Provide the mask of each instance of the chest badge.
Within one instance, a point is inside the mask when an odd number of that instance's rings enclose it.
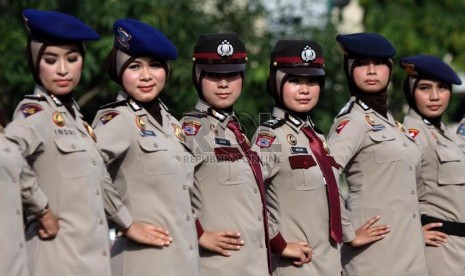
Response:
[[[84,127],[90,136],[94,141],[95,142],[97,142],[97,139],[95,134],[91,126],[86,122],[83,123]]]
[[[295,136],[291,134],[289,134],[286,136],[286,140],[287,140],[289,144],[293,146],[297,144],[297,140]]]
[[[184,135],[184,134],[182,130],[181,126],[178,125],[174,123],[172,123],[172,125],[174,129],[174,133],[178,140],[182,142],[185,142],[186,138]]]
[[[55,125],[57,125],[59,127],[63,127],[65,125],[64,120],[64,119],[61,113],[57,112],[54,112],[52,116],[52,119]]]
[[[146,126],[146,124],[142,118],[140,117],[136,117],[136,124],[141,131],[145,130]]]
[[[218,131],[215,125],[214,124],[210,124],[210,129],[215,136],[218,136]]]

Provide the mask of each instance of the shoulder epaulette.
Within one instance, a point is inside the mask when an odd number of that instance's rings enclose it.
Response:
[[[341,110],[336,117],[337,118],[338,118],[350,113],[353,107],[355,102],[353,101],[351,101],[347,103],[346,104]]]
[[[99,108],[100,109],[112,108],[125,105],[126,104],[126,100],[120,100],[122,101],[118,101],[110,103],[104,105]]]
[[[200,118],[201,118],[209,116],[204,112],[198,111],[199,110],[195,110],[187,113],[182,114],[185,116]]]
[[[274,129],[275,129],[281,126],[285,123],[286,120],[282,118],[274,118],[272,119],[271,119],[262,123],[261,125],[264,126]]]
[[[44,96],[37,94],[28,94],[30,95],[25,95],[24,98],[27,99],[35,100],[40,101],[44,101],[46,100]]]

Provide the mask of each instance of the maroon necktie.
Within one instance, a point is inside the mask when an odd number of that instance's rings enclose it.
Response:
[[[245,155],[252,170],[258,186],[260,192],[262,204],[263,205],[262,212],[265,231],[265,237],[267,246],[268,270],[271,275],[271,258],[269,242],[268,225],[268,217],[266,207],[265,194],[265,190],[263,178],[258,154],[254,151],[252,151],[250,147],[246,141],[246,139],[240,128],[239,124],[236,121],[230,120],[227,125],[229,129],[233,132],[241,148]]]
[[[341,223],[340,204],[339,193],[337,183],[333,172],[331,163],[324,149],[322,141],[317,136],[313,129],[308,126],[303,126],[302,130],[309,140],[311,149],[323,174],[326,184],[329,201],[330,219],[330,234],[333,239],[339,244],[342,240],[342,228]]]

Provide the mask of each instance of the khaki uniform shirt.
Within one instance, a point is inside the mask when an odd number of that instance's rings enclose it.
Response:
[[[464,202],[465,188],[465,141],[458,138],[456,134],[441,123],[441,129],[437,128],[410,108],[408,115],[405,118],[404,122],[411,135],[417,142],[423,154],[421,163],[420,180],[417,184],[418,195],[421,213],[437,218],[448,221],[465,223],[465,206]],[[426,246],[426,259],[430,276],[457,275],[465,275],[465,237],[449,235],[447,242],[438,247]]]
[[[260,191],[252,170],[233,132],[227,127],[227,123],[234,118],[235,114],[227,114],[216,111],[205,102],[199,99],[194,112],[185,115],[182,121],[187,144],[194,154],[195,171],[193,197],[193,207],[203,228],[207,231],[236,231],[241,233],[241,238],[246,242],[239,251],[232,251],[231,257],[225,257],[216,253],[201,249],[200,254],[202,271],[204,276],[235,276],[239,275],[256,276],[268,275],[267,250],[265,236],[263,212],[264,205],[261,199]],[[224,154],[227,160],[221,161],[215,152]]]
[[[108,227],[106,222],[102,194],[102,186],[105,180],[106,170],[102,157],[95,143],[78,110],[74,107],[76,118],[75,120],[57,98],[50,96],[42,87],[37,86],[33,95],[27,96],[19,105],[14,114],[14,119],[5,130],[6,137],[18,144],[23,155],[31,165],[37,175],[39,187],[48,199],[49,208],[57,218],[60,226],[58,234],[53,240],[47,241],[39,239],[37,232],[38,222],[34,221],[28,225],[26,232],[28,259],[30,266],[31,275],[37,276],[64,275],[110,275]]]
[[[99,110],[93,123],[99,146],[104,155],[113,183],[120,195],[120,211],[111,217],[119,229],[127,228],[133,220],[159,226],[169,231],[174,240],[168,247],[158,248],[137,243],[124,236],[117,237],[112,250],[112,275],[161,275],[165,276],[184,275],[195,276],[199,275],[198,254],[198,244],[194,218],[191,206],[190,191],[193,181],[193,165],[189,161],[191,155],[185,149],[182,143],[183,137],[181,128],[177,120],[162,107],[163,127],[143,108],[134,101],[124,92],[120,92],[117,98],[119,102]]]
[[[25,161],[14,143],[4,138],[3,133],[3,127],[0,126],[0,165],[0,218],[3,223],[0,228],[0,275],[28,276],[24,232],[23,223],[23,217],[21,197],[20,184],[28,185],[32,188],[36,183],[35,175]]]
[[[416,188],[417,174],[420,163],[420,153],[416,145],[407,132],[398,127],[389,113],[387,119],[370,108],[364,103],[352,97],[348,104],[343,108],[335,120],[328,137],[328,142],[332,153],[337,162],[343,166],[345,179],[348,185],[348,198],[346,204],[353,229],[357,229],[374,216],[380,215],[382,219],[377,223],[391,225],[391,231],[384,239],[364,247],[354,248],[347,244],[342,245],[342,264],[346,274],[360,276],[427,275],[424,253],[424,243],[420,219]]]
[[[267,203],[270,219],[270,236],[275,237],[280,233],[287,242],[307,241],[313,249],[311,262],[299,267],[292,265],[293,259],[283,258],[274,264],[274,274],[279,276],[298,275],[317,275],[324,276],[341,274],[340,256],[337,244],[330,238],[328,201],[325,181],[322,171],[317,164],[316,159],[310,148],[309,139],[301,130],[304,125],[314,126],[311,121],[303,121],[287,113],[283,109],[275,107],[273,111],[274,118],[264,123],[257,131],[253,139],[253,149],[259,153],[263,166],[264,177],[267,181]],[[337,165],[334,161],[334,173],[338,179]],[[325,142],[324,135],[318,134],[319,138]]]

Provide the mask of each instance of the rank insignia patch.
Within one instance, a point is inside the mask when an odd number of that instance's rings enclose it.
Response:
[[[34,104],[26,104],[21,107],[21,112],[25,118],[26,117],[27,117],[41,111],[43,109],[40,105]]]
[[[351,120],[342,120],[337,126],[335,131],[336,131],[337,134],[339,134],[343,129],[350,121]]]
[[[201,127],[201,123],[196,121],[185,121],[187,122],[183,122],[182,127],[184,134],[188,136],[196,135],[200,129]]]
[[[272,144],[275,139],[276,136],[272,133],[263,131],[258,134],[255,144],[261,148],[269,148]]]
[[[114,111],[111,111],[106,113],[100,117],[99,121],[104,125],[110,121],[118,115],[119,115],[119,113]]]
[[[57,112],[54,112],[52,116],[52,119],[55,124],[56,125],[60,127],[63,127],[65,125],[64,120],[64,119],[61,113]]]
[[[408,131],[409,134],[412,139],[415,139],[417,135],[418,135],[420,131],[416,129],[412,128],[409,128]]]

